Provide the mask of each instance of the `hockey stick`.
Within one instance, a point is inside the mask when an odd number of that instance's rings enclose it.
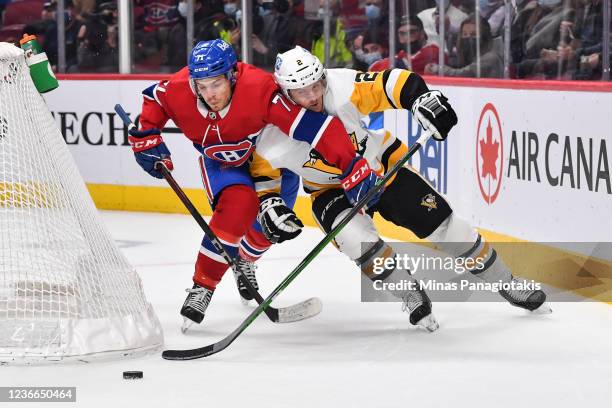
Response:
[[[169,360],[191,360],[209,356],[217,353],[228,347],[263,311],[305,268],[323,249],[369,201],[400,169],[427,141],[431,136],[431,131],[424,131],[417,141],[409,150],[378,183],[363,197],[358,202],[336,227],[331,230],[305,257],[300,263],[273,291],[236,329],[220,341],[204,347],[186,350],[165,350],[162,354],[163,358]]]
[[[250,295],[256,300],[259,305],[265,301],[256,289],[252,285],[241,270],[237,268],[234,259],[232,259],[210,227],[202,217],[167,169],[163,164],[159,163],[156,167],[163,175],[168,183],[205,233],[210,239],[212,243],[232,269],[236,270]],[[291,306],[278,309],[270,305],[265,310],[266,314],[272,322],[279,323],[289,323],[307,319],[313,317],[321,312],[322,306],[321,300],[315,297],[306,300]]]
[[[258,291],[254,288],[241,270],[237,269],[234,259],[229,255],[216,235],[201,215],[165,166],[160,163],[156,163],[156,169],[161,172],[165,179],[195,220],[210,239],[212,243],[232,269],[236,270],[250,295],[260,304],[264,301]],[[311,298],[297,304],[282,308],[277,308],[270,306],[265,309],[266,314],[270,320],[276,323],[288,323],[302,320],[313,317],[321,312],[322,306],[320,299],[316,298]],[[120,104],[116,104],[114,109],[129,129],[135,126],[131,121],[129,117]]]

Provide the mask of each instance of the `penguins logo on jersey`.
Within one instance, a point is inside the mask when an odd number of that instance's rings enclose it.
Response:
[[[349,136],[350,136],[353,146],[355,150],[358,155],[363,156],[365,152],[368,138],[367,133],[360,141],[358,140],[355,132],[351,132]]]
[[[432,210],[433,209],[437,209],[436,197],[431,193],[428,193],[427,195],[422,198],[421,205],[427,208],[428,208],[428,212]]]
[[[315,150],[311,150],[309,156],[309,160],[304,163],[302,167],[307,168],[311,168],[331,175],[334,177],[330,177],[330,180],[342,174],[340,170],[326,162]]]

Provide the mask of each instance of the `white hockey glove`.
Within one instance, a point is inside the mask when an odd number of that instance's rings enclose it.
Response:
[[[284,241],[292,239],[299,235],[304,225],[290,208],[287,207],[283,199],[278,194],[273,193],[265,195],[260,198],[260,206],[257,218],[262,227],[264,235],[272,243],[280,243]]]
[[[455,112],[449,103],[447,98],[439,91],[429,91],[418,97],[412,106],[412,114],[417,120],[423,129],[427,130],[432,132],[432,137],[439,141],[446,139],[451,128],[457,124],[457,117]]]

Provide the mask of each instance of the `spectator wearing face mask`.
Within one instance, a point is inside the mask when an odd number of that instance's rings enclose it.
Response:
[[[378,25],[382,19],[382,16],[380,0],[368,0],[365,5],[364,12],[368,22],[368,27],[374,27]]]
[[[291,49],[295,46],[296,38],[296,27],[298,27],[298,22],[293,12],[293,0],[274,0],[269,2],[271,5],[270,12],[263,17],[263,29],[259,35],[253,35],[252,40],[254,63],[256,66],[267,69],[273,69],[277,53],[282,53]]]
[[[438,62],[439,54],[439,48],[437,44],[429,42],[421,21],[417,16],[403,16],[398,29],[398,40],[397,44],[401,48],[395,57],[395,68],[408,69],[419,74],[424,74],[426,65],[430,63],[434,63]],[[371,65],[369,71],[382,71],[389,68],[389,58],[385,58]],[[445,62],[448,63],[447,57]]]
[[[370,66],[381,60],[387,52],[386,47],[373,35],[372,30],[367,29],[359,35],[353,40],[353,63],[352,65],[353,69],[360,71],[368,71]]]
[[[239,20],[241,17],[242,12],[241,12],[240,8],[239,1],[235,0],[224,0],[223,5],[223,10],[225,14],[229,17]]]
[[[442,66],[435,64],[428,64],[425,68],[426,74],[438,74],[441,69],[444,76],[461,77],[478,77],[477,54],[476,18],[480,18],[480,77],[489,78],[502,78],[504,70],[503,53],[503,47],[500,41],[494,41],[491,36],[490,26],[486,20],[479,16],[470,15],[461,25],[459,36],[457,42],[458,64],[459,68],[452,68],[446,65]]]

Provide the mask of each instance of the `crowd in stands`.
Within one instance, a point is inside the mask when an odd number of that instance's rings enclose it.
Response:
[[[331,67],[348,67],[360,70],[384,70],[392,65],[425,74],[465,77],[503,78],[506,72],[511,78],[598,80],[602,76],[603,40],[603,0],[513,0],[508,11],[504,0],[409,0],[409,14],[404,11],[404,1],[396,3],[395,55],[389,56],[389,25],[388,0],[330,0],[331,21],[329,50]],[[325,45],[323,30],[324,0],[253,0],[251,44],[254,64],[268,70],[273,69],[276,55],[298,45],[309,49],[323,61]],[[173,72],[184,66],[187,60],[187,20],[188,6],[186,0],[133,0],[133,44],[134,72]],[[118,16],[116,0],[65,0],[66,72],[118,72]],[[57,25],[57,0],[0,0],[0,41],[17,42],[24,32],[37,35],[55,70],[58,62]],[[221,38],[232,44],[240,56],[241,49],[241,21],[243,17],[240,0],[194,0],[194,41]],[[511,47],[507,67],[504,57],[506,43]],[[440,14],[444,15],[444,39],[440,34]],[[506,18],[509,14],[510,38],[506,38]],[[477,16],[475,1],[480,6]]]
[[[118,72],[118,37],[117,33],[118,15],[116,1],[82,0],[64,0],[65,49],[66,55],[66,72],[70,73],[85,72]],[[57,0],[0,0],[1,23],[0,28],[0,41],[14,42],[18,46],[19,39],[26,33],[36,35],[38,41],[47,55],[53,69],[58,71],[58,7]]]

